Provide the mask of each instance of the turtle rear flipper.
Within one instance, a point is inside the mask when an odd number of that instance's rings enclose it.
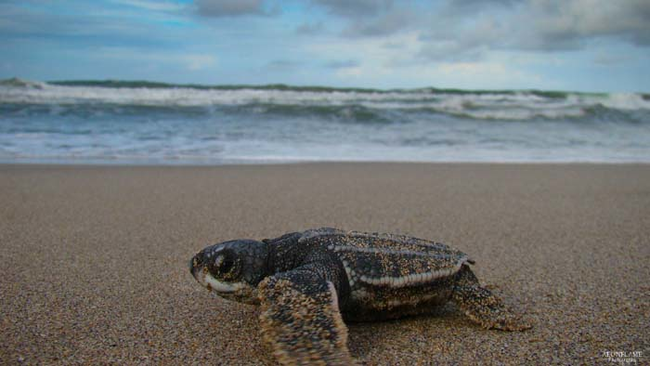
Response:
[[[339,311],[337,293],[333,283],[323,278],[307,266],[266,278],[258,287],[261,309],[260,319],[264,338],[272,347],[277,358],[282,364],[306,364],[349,365],[355,363],[347,348],[347,330]]]
[[[487,329],[496,329],[510,331],[522,331],[531,328],[531,325],[504,305],[501,299],[496,296],[489,290],[480,286],[478,280],[467,265],[463,265],[457,276],[458,276],[457,282],[452,293],[452,299],[463,311],[472,320],[480,324]]]

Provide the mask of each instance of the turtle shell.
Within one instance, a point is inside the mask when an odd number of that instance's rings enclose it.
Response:
[[[397,288],[421,285],[456,274],[464,263],[474,263],[466,254],[445,244],[403,235],[379,233],[369,233],[353,231],[348,232],[329,228],[322,228],[305,232],[300,241],[314,240],[329,250],[334,252],[344,266],[351,289],[359,285]]]

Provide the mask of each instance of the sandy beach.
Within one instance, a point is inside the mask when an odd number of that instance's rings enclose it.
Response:
[[[473,269],[482,282],[533,321],[534,329],[519,333],[484,330],[468,320],[451,304],[435,316],[350,325],[349,347],[354,357],[368,365],[383,364],[612,364],[605,352],[625,352],[640,364],[650,362],[650,165],[326,163],[252,166],[186,167],[149,167],[0,165],[0,364],[99,364],[275,364],[261,338],[255,307],[223,301],[199,286],[187,270],[188,258],[208,244],[235,238],[265,238],[324,225],[353,230],[405,233],[446,243],[466,252],[477,262]]]

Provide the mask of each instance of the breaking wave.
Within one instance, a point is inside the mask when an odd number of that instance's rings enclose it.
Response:
[[[318,87],[293,87],[281,85],[259,86],[212,86],[180,85],[146,82],[100,81],[41,83],[11,79],[0,82],[0,104],[26,104],[55,106],[80,110],[85,108],[96,109],[120,106],[135,108],[148,107],[170,110],[177,109],[194,111],[190,107],[204,107],[208,111],[215,108],[239,107],[232,110],[248,110],[254,113],[313,115],[338,116],[360,121],[390,121],[392,112],[412,114],[439,113],[482,120],[513,120],[587,118],[612,110],[618,112],[622,118],[634,121],[638,119],[634,111],[650,111],[650,100],[644,94],[594,94],[536,91],[465,91],[433,88],[409,90],[342,89]]]
[[[80,81],[42,82],[9,79],[0,81],[0,159],[40,158],[57,159],[129,159],[152,158],[167,161],[171,159],[244,160],[299,160],[532,161],[650,161],[650,95],[637,93],[579,93],[531,90],[477,91],[429,88],[396,90],[286,86],[282,85],[250,86],[245,85],[223,86],[182,85],[137,81]]]

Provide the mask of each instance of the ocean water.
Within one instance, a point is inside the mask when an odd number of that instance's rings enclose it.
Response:
[[[650,94],[596,94],[530,91],[468,91],[427,88],[410,90],[339,89],[311,87],[265,86],[205,86],[113,81],[33,82],[12,79],[0,81],[0,162],[21,163],[201,164],[264,163],[311,161],[504,162],[650,162]]]

